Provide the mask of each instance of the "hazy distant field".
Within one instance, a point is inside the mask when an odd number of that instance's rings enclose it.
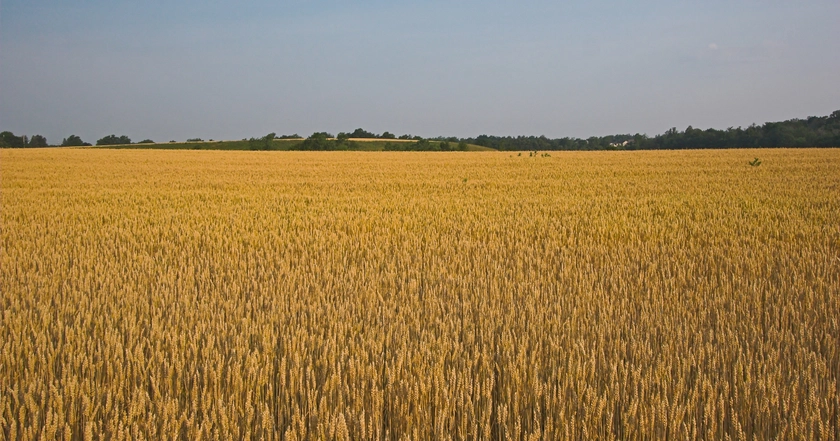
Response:
[[[511,153],[259,152],[37,149],[0,151],[0,439],[173,439],[524,439],[807,439],[840,440],[840,149],[550,153],[550,157]]]

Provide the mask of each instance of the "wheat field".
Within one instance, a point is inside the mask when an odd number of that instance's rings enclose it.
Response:
[[[522,153],[244,152],[35,149],[0,151],[0,440],[166,440],[840,440],[840,149],[637,152]]]

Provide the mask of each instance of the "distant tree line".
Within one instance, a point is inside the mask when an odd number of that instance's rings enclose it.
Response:
[[[249,146],[251,150],[270,150],[273,146],[273,142],[277,135],[273,132],[265,136],[260,138],[253,138],[253,137],[249,139]]]
[[[361,128],[357,128],[355,131],[347,133],[341,132],[335,137],[338,139],[344,139],[344,140],[352,138],[363,139],[390,139],[413,140],[419,140],[423,137],[409,135],[409,134],[402,135],[398,137],[390,132],[386,131],[379,135],[367,131]]]
[[[344,150],[345,142],[334,139],[332,135],[326,132],[315,132],[294,148],[297,150],[324,151],[331,150]]]
[[[403,142],[397,141],[395,136],[385,137],[372,135],[368,132],[361,133],[363,129],[359,129],[351,133],[341,132],[334,137],[329,132],[316,132],[298,144],[290,146],[290,150],[321,151],[352,150],[359,150],[359,143],[350,139],[355,138],[359,139],[396,140],[391,142],[386,142],[383,149],[387,151],[462,151],[467,149],[467,143],[463,141],[431,140],[415,136],[405,135],[399,138]],[[391,135],[385,131],[384,136]],[[416,142],[404,142],[405,140],[410,140]],[[366,133],[368,136],[358,136]]]
[[[9,131],[0,132],[0,147],[11,148],[24,148],[49,147],[50,145],[45,137],[41,135],[34,135],[30,137],[25,136],[17,136]],[[98,140],[95,145],[112,145],[131,144],[131,139],[125,136],[108,135]],[[86,146],[91,146],[91,144],[83,141],[78,135],[71,135],[66,138],[64,138],[59,146],[63,147]],[[139,143],[155,143],[151,140],[147,138]]]
[[[550,139],[543,136],[537,137],[533,136],[505,137],[483,135],[463,140],[469,143],[501,150],[527,151],[552,150],[633,150],[757,148],[768,147],[840,147],[840,109],[825,117],[812,116],[805,119],[793,119],[781,122],[769,122],[759,126],[754,124],[746,128],[729,128],[725,130],[710,129],[702,130],[689,126],[683,132],[673,128],[662,134],[651,137],[641,134],[608,135],[603,137]]]
[[[335,137],[327,132],[316,132],[298,144],[290,147],[291,150],[320,151],[350,150],[350,143],[347,141],[348,137],[345,133],[339,133],[340,137]]]
[[[107,145],[124,145],[131,144],[131,139],[127,136],[123,135],[121,136],[117,136],[112,134],[104,137],[98,140],[97,141],[96,145],[100,146]]]
[[[48,145],[46,138],[41,135],[34,135],[30,137],[25,136],[17,136],[9,131],[0,132],[0,147],[7,148],[26,148],[30,147],[34,148],[39,147],[47,147]]]
[[[711,129],[702,130],[689,126],[683,132],[673,128],[662,134],[650,137],[645,134],[623,134],[583,139],[567,137],[552,139],[542,136],[503,136],[482,135],[472,138],[442,137],[428,139],[407,134],[398,137],[387,131],[377,135],[360,128],[352,132],[341,132],[335,137],[326,132],[317,132],[290,148],[294,150],[352,150],[355,146],[350,139],[413,140],[417,143],[404,143],[396,142],[385,144],[385,151],[415,150],[445,151],[466,149],[468,143],[504,151],[589,150],[636,150],[753,148],[772,147],[840,147],[840,109],[826,116],[766,123],[760,126],[754,124],[744,128]],[[50,146],[45,137],[40,135],[18,136],[9,131],[0,132],[0,147],[11,148],[42,147]],[[277,136],[274,132],[259,138],[244,139],[252,150],[276,150],[274,139],[304,139],[297,134]],[[97,146],[132,144],[130,137],[111,134],[96,141]],[[69,135],[59,146],[91,146],[76,135]],[[190,138],[187,142],[200,142],[202,138]],[[151,139],[145,139],[139,144],[154,143]]]
[[[451,142],[447,140],[435,140],[431,141],[427,139],[422,139],[415,142],[390,142],[384,145],[384,151],[467,151],[467,144],[465,141]]]

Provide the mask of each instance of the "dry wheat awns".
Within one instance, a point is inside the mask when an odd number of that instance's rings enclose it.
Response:
[[[0,440],[73,439],[96,440],[220,439],[289,440],[840,440],[840,150],[685,151],[684,152],[564,153],[533,157],[504,153],[313,153],[66,150],[0,151]],[[761,167],[747,163],[758,155]]]

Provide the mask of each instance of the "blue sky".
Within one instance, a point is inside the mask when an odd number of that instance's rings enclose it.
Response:
[[[519,4],[497,1],[251,1],[1,0],[0,5],[0,130],[45,135],[52,144],[73,133],[90,142],[110,133],[160,142],[190,138],[237,139],[275,132],[279,134],[351,131],[355,128],[425,136],[534,135],[583,137],[620,133],[660,134],[671,127],[725,128],[829,113],[840,108],[840,1],[790,1],[532,1]]]

